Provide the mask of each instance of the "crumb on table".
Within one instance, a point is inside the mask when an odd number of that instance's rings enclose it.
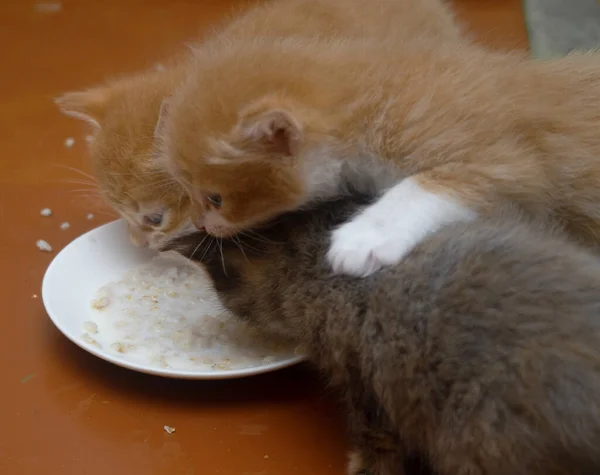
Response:
[[[49,208],[43,208],[40,212],[41,216],[47,217],[52,216],[52,210]]]
[[[59,13],[62,9],[62,2],[39,2],[34,5],[34,9],[38,12],[45,13]]]
[[[177,428],[166,425],[164,427],[164,431],[168,433],[167,434],[171,435],[172,434],[177,430],[175,429]]]
[[[60,228],[62,230],[66,230],[70,228],[70,223],[66,222],[62,222],[64,223],[61,223]]]
[[[52,252],[52,247],[47,241],[43,240],[38,240],[36,243],[36,245],[40,251],[45,252]]]
[[[87,216],[87,220],[92,220],[94,218],[94,214],[93,213],[89,213]]]
[[[66,148],[70,148],[75,144],[75,140],[73,137],[69,137],[65,140],[64,144]]]

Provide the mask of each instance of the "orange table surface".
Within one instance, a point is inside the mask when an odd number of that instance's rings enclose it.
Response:
[[[316,373],[302,366],[267,375],[235,381],[205,382],[177,381],[142,375],[112,366],[75,347],[55,329],[45,313],[39,294],[44,271],[55,253],[80,234],[115,217],[79,180],[83,178],[66,166],[88,171],[83,125],[60,115],[51,99],[59,93],[92,85],[111,75],[132,71],[152,64],[179,49],[181,43],[212,27],[233,8],[249,2],[230,0],[64,0],[58,12],[40,11],[33,1],[3,0],[0,4],[0,196],[0,260],[2,267],[0,342],[2,385],[0,392],[0,474],[7,475],[51,474],[210,475],[343,475],[347,445],[342,413]],[[520,0],[456,0],[457,12],[481,42],[497,48],[527,48]],[[40,252],[35,244],[38,239],[50,241],[55,251],[50,254]],[[40,217],[40,208],[51,207],[55,214],[49,218]],[[163,431],[165,423],[177,429],[171,436]],[[69,136],[76,140],[70,149],[63,144]],[[67,220],[72,226],[63,232],[58,225]],[[93,220],[85,219],[89,212],[96,214]]]

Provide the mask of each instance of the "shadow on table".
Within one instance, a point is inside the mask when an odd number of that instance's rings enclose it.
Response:
[[[65,338],[57,331],[53,331],[49,349],[52,353],[54,364],[69,367],[76,377],[94,387],[103,386],[110,391],[117,391],[125,396],[158,401],[196,404],[200,401],[227,404],[235,401],[250,403],[254,401],[266,399],[287,402],[294,400],[304,400],[308,397],[327,392],[324,388],[325,384],[321,376],[306,363],[270,373],[231,380],[191,380],[173,379],[143,374],[113,365],[86,352]]]

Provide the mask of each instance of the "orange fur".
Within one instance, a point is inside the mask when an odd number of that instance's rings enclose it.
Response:
[[[190,213],[187,196],[155,160],[152,143],[161,103],[185,77],[190,67],[188,59],[177,59],[165,72],[148,71],[120,79],[87,91],[67,94],[56,100],[65,113],[85,120],[95,125],[95,139],[90,151],[94,170],[104,197],[130,224],[132,240],[138,244],[149,244],[153,247],[161,247],[171,238],[194,229],[189,222]],[[401,45],[403,39],[415,36],[427,36],[443,42],[460,41],[461,31],[448,7],[437,0],[377,0],[367,3],[361,0],[281,0],[256,7],[238,16],[206,41],[217,49],[226,48],[227,42],[247,41],[257,37],[331,37],[394,36]],[[152,226],[144,220],[144,215],[167,212],[161,226]],[[276,181],[280,180],[276,174],[270,177]]]
[[[197,53],[197,74],[191,76],[173,99],[165,128],[164,146],[173,170],[196,202],[208,194],[222,194],[221,208],[206,211],[209,232],[226,235],[301,206],[316,197],[339,193],[342,178],[381,190],[411,175],[422,188],[448,197],[477,212],[484,212],[504,201],[517,202],[534,214],[552,216],[564,222],[577,239],[597,247],[600,240],[600,137],[597,128],[600,118],[600,57],[590,53],[544,62],[528,59],[519,54],[495,53],[465,45],[426,40],[407,43],[400,53],[395,42],[376,39],[285,39],[229,44],[227,48],[203,47]],[[273,141],[274,135],[287,141],[285,148]]]

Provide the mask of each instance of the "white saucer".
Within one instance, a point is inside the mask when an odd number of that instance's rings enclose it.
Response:
[[[268,363],[257,360],[256,365],[242,369],[220,370],[180,370],[132,361],[117,353],[90,345],[82,340],[82,329],[85,321],[90,320],[91,308],[90,303],[99,288],[108,283],[119,279],[128,271],[152,260],[158,254],[147,249],[136,248],[129,242],[125,221],[118,220],[99,227],[77,238],[62,250],[53,260],[46,271],[42,286],[42,299],[48,314],[55,325],[65,336],[77,345],[92,354],[116,365],[140,372],[172,378],[191,379],[223,379],[238,378],[270,372],[296,364],[304,360],[302,356],[294,355]]]

